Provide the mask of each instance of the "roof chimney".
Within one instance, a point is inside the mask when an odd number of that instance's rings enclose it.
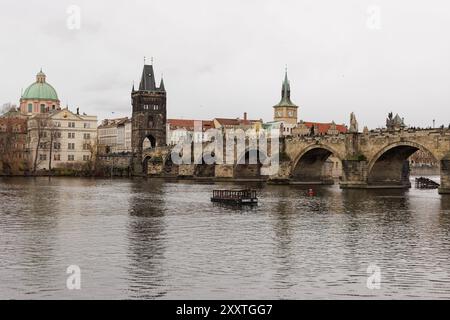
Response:
[[[247,119],[247,112],[244,112],[244,121],[248,120]]]

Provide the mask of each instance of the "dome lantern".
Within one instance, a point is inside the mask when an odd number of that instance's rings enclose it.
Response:
[[[42,72],[42,68],[38,74],[37,74],[36,78],[36,82],[39,83],[45,83],[46,81],[46,77],[45,73]]]

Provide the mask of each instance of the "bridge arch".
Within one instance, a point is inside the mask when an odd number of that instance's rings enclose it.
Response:
[[[309,183],[334,184],[333,175],[335,163],[341,166],[342,164],[342,157],[334,148],[321,144],[315,144],[307,147],[298,154],[294,160],[291,169],[291,181],[303,183]],[[333,157],[335,161],[328,160]]]
[[[420,150],[421,150],[433,156],[436,161],[441,160],[430,149],[418,143],[410,141],[400,141],[385,146],[380,150],[369,160],[367,168],[367,180],[369,185],[380,185],[387,186],[391,185],[396,186],[402,186],[409,187],[410,183],[409,176],[410,172],[408,159],[415,153]]]

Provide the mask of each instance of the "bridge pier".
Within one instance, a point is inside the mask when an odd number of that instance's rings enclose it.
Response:
[[[340,186],[342,189],[363,188],[368,188],[367,173],[367,162],[358,160],[342,160],[342,181],[340,182]]]
[[[195,173],[195,165],[193,164],[180,164],[178,168],[178,177],[183,178],[189,178],[194,177]]]
[[[214,174],[216,178],[228,178],[232,179],[234,176],[234,165],[218,164],[216,164],[214,170],[215,168],[215,174]]]
[[[145,173],[144,172],[144,168],[141,154],[134,154],[132,160],[132,175],[135,176],[144,176],[147,174]]]
[[[441,160],[441,185],[439,189],[439,193],[442,194],[450,194],[450,160],[443,159],[445,160]]]

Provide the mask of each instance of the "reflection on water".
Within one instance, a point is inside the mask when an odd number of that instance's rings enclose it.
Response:
[[[341,190],[337,187],[315,187],[315,196],[308,196],[307,187],[249,184],[258,190],[260,203],[257,207],[239,208],[214,204],[209,201],[212,189],[232,187],[228,184],[195,184],[191,182],[165,182],[161,180],[110,180],[47,178],[1,178],[0,183],[0,298],[104,298],[108,299],[233,298],[450,298],[450,197],[438,195],[436,190]],[[77,291],[66,290],[66,268],[73,264],[79,265],[82,271],[82,289]],[[382,281],[380,290],[367,289],[367,268],[371,263],[381,267]]]

